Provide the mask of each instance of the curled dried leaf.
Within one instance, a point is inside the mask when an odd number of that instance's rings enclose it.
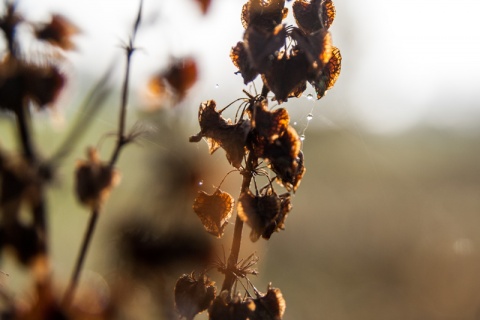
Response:
[[[233,197],[229,194],[218,189],[211,196],[202,191],[200,191],[194,201],[193,209],[200,219],[206,230],[213,235],[219,238],[223,236],[224,230],[233,211],[234,203]]]
[[[175,287],[175,306],[181,316],[187,319],[193,319],[195,315],[199,314],[207,309],[215,298],[216,294],[216,290],[215,283],[209,279],[206,275],[202,274],[197,280],[193,272],[190,274],[183,274],[177,281]]]
[[[100,161],[97,151],[93,148],[88,148],[88,160],[84,160],[78,161],[75,173],[75,188],[76,196],[82,204],[89,206],[92,210],[100,207],[108,197],[112,188],[118,184],[120,179],[120,173],[107,164]]]

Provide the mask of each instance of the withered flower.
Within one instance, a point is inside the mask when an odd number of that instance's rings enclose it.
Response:
[[[24,103],[30,99],[38,108],[43,109],[52,104],[58,96],[65,83],[65,77],[56,66],[50,64],[42,65],[38,65],[18,60],[8,56],[0,62],[0,109],[9,110],[15,112],[24,107]]]
[[[107,199],[112,188],[117,185],[120,179],[120,173],[113,168],[100,160],[97,150],[93,148],[89,148],[87,152],[88,160],[82,160],[78,161],[75,173],[75,191],[77,197],[81,203],[88,206],[93,210],[98,209],[104,202]]]
[[[198,71],[196,61],[192,58],[185,58],[183,59],[179,59],[173,62],[166,71],[164,71],[155,76],[150,80],[149,87],[150,91],[156,96],[162,97],[166,94],[166,89],[169,89],[175,100],[180,101],[184,99],[188,91],[195,83],[198,77]]]
[[[206,310],[210,306],[216,295],[216,290],[215,283],[208,278],[205,274],[200,275],[197,280],[195,277],[194,271],[190,274],[184,274],[177,280],[174,293],[175,295],[175,302],[176,308],[181,316],[189,320],[194,318],[194,316]]]
[[[41,24],[35,27],[35,35],[39,40],[47,42],[64,50],[70,50],[75,49],[75,45],[70,38],[80,32],[79,28],[72,23],[65,17],[59,14],[53,14],[49,23]]]
[[[248,297],[243,300],[239,295],[230,300],[228,299],[228,295],[225,291],[215,299],[209,309],[209,320],[281,320],[285,312],[286,304],[280,289],[269,287],[267,292],[264,296],[259,294],[257,298]]]
[[[285,4],[285,0],[249,0],[242,8],[241,20],[244,27],[246,29],[251,26],[255,26],[263,29],[267,31],[272,31],[277,25],[281,23],[288,13],[288,9],[284,8]]]
[[[229,194],[218,189],[210,196],[206,192],[200,191],[194,201],[193,209],[200,219],[206,230],[213,235],[219,238],[223,236],[224,230],[233,211],[234,203],[233,197]]]
[[[307,34],[313,33],[322,29],[329,29],[335,17],[336,13],[334,5],[332,0],[313,0],[309,1],[305,0],[296,0],[292,6],[293,12],[297,25]]]
[[[267,188],[263,194],[255,196],[250,191],[242,193],[238,201],[237,209],[239,217],[251,227],[250,239],[254,242],[258,240],[261,236],[265,239],[269,240],[274,231],[278,231],[284,228],[284,223],[287,215],[291,209],[290,196],[288,193],[279,197],[271,188]]]
[[[305,91],[307,81],[316,89],[318,99],[324,96],[325,92],[333,86],[340,72],[341,59],[339,50],[332,46],[331,36],[328,30],[335,17],[335,9],[331,0],[296,0],[293,5],[295,19],[298,27],[284,27],[281,23],[286,14],[286,10],[283,6],[285,1],[272,1],[250,0],[244,6],[242,12],[242,22],[245,28],[244,42],[239,42],[232,49],[230,56],[232,61],[242,76],[245,84],[254,80],[259,73],[267,89],[275,94],[275,99],[280,103],[284,102],[291,97],[299,97]],[[329,59],[333,59],[331,65]]]
[[[216,104],[214,100],[210,100],[201,104],[199,108],[198,118],[201,130],[200,133],[195,136],[190,137],[190,142],[196,142],[200,141],[202,137],[205,137],[209,146],[210,155],[220,147],[222,147],[226,152],[226,156],[228,160],[234,167],[239,168],[241,165],[245,152],[245,148],[248,134],[251,128],[251,124],[249,120],[241,120],[235,124],[232,124],[230,120],[225,120],[216,109]]]

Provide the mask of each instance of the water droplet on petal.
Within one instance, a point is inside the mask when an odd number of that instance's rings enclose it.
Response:
[[[200,180],[198,183],[199,186],[202,186],[204,182],[202,181],[204,180]]]
[[[308,100],[313,100],[313,95],[312,94],[308,94],[307,97]]]
[[[310,121],[313,119],[313,114],[311,113],[310,112],[307,116],[307,120]]]
[[[305,140],[305,136],[303,133],[300,137],[300,140],[303,141]]]

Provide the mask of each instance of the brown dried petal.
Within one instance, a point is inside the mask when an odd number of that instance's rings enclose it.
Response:
[[[88,206],[93,209],[99,208],[107,198],[111,190],[119,181],[120,177],[119,173],[110,166],[100,161],[96,150],[91,147],[88,151],[88,160],[78,161],[75,173],[75,189],[76,195],[80,202]]]
[[[50,23],[40,25],[36,28],[35,33],[36,37],[40,40],[45,41],[64,50],[68,50],[75,49],[75,46],[71,39],[72,36],[79,33],[81,31],[76,26],[63,16],[58,14],[52,16]]]
[[[308,66],[308,63],[306,59],[303,55],[292,55],[288,57],[284,55],[281,57],[273,61],[272,67],[263,74],[262,78],[265,84],[275,95],[275,99],[280,103],[285,102],[289,97],[298,95],[300,90],[305,88],[305,84]]]
[[[321,73],[315,81],[311,81],[312,86],[315,88],[317,95],[317,99],[321,99],[326,93],[326,91],[332,88],[337,80],[340,74],[341,70],[341,63],[342,57],[339,49],[333,46],[332,51],[332,56],[327,64],[323,68]]]
[[[265,295],[254,300],[255,305],[256,307],[254,311],[255,317],[252,319],[273,320],[281,320],[285,312],[286,307],[286,303],[280,290],[281,289],[270,287]]]
[[[194,201],[193,208],[194,212],[197,214],[205,228],[208,232],[219,238],[223,236],[224,230],[233,211],[234,201],[233,197],[229,194],[218,189],[217,189],[213,195],[209,195],[202,191],[200,191]]]
[[[181,316],[191,320],[197,314],[202,312],[207,309],[215,298],[216,294],[216,287],[214,286],[214,282],[210,281],[206,275],[201,275],[198,280],[195,277],[195,273],[188,274],[190,275],[184,274],[178,279],[175,286],[175,304],[177,309]]]
[[[287,16],[288,9],[284,8],[285,0],[270,0],[266,1],[262,0],[249,0],[242,8],[241,20],[244,27],[246,29],[251,26],[255,26],[263,29],[267,31],[271,31]]]
[[[281,211],[281,199],[271,190],[264,195],[260,196],[254,196],[250,191],[243,193],[239,198],[237,208],[239,217],[251,227],[250,240],[255,243],[262,235],[265,239],[269,239],[271,235],[276,228],[276,219]],[[270,232],[265,233],[266,229]]]
[[[253,26],[249,27],[246,31],[244,37],[249,59],[255,70],[260,73],[264,73],[272,66],[272,62],[277,59],[280,49],[285,46],[285,42],[287,34],[285,27],[283,25],[279,25],[272,31],[266,31],[260,28]]]
[[[336,12],[332,0],[313,0],[309,1],[303,0],[297,0],[293,3],[292,7],[295,19],[297,24],[305,33],[309,34],[317,31],[323,28],[328,29],[333,22]]]
[[[252,81],[257,77],[258,73],[254,68],[250,62],[247,51],[246,50],[245,43],[239,41],[236,46],[231,49],[230,57],[233,63],[239,70],[244,80],[244,84],[247,84]]]
[[[289,190],[296,191],[303,176],[305,171],[303,164],[303,154],[300,149],[301,143],[299,136],[293,127],[289,126],[287,130],[280,138],[269,144],[261,144],[254,146],[254,150],[263,153],[258,156],[264,158],[269,161],[271,169],[277,174],[277,180]]]

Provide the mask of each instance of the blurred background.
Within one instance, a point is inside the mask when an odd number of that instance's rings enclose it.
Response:
[[[303,148],[307,172],[293,200],[293,210],[286,221],[286,230],[253,244],[247,240],[247,227],[242,255],[246,257],[254,250],[260,258],[259,275],[251,279],[258,289],[265,291],[269,282],[282,290],[287,303],[285,319],[480,319],[480,110],[480,43],[478,39],[480,3],[474,0],[443,1],[421,0],[359,1],[335,0],[337,15],[331,29],[334,45],[340,48],[343,57],[341,74],[334,88],[320,102],[307,99],[313,90],[309,87],[303,97],[285,103],[296,131],[304,135]],[[138,49],[133,58],[129,122],[132,126],[139,118],[155,129],[155,133],[139,144],[127,147],[118,163],[123,183],[113,192],[100,220],[83,277],[84,283],[104,288],[109,280],[117,276],[126,259],[117,253],[124,230],[136,224],[154,226],[160,234],[168,234],[172,229],[205,232],[190,206],[197,192],[201,190],[211,193],[230,169],[221,149],[209,157],[206,143],[188,144],[188,137],[198,132],[197,113],[200,102],[213,98],[221,107],[242,96],[243,82],[229,58],[230,48],[243,38],[240,18],[243,0],[213,1],[207,14],[203,15],[192,0],[166,1],[145,0],[143,22],[137,38]],[[37,115],[35,126],[38,144],[47,156],[60,141],[59,137],[81,111],[81,100],[112,62],[115,66],[114,82],[119,86],[123,78],[124,62],[121,47],[129,38],[139,1],[101,0],[68,1],[54,0],[20,0],[18,9],[32,20],[46,21],[52,12],[64,14],[83,31],[76,37],[77,51],[68,54],[69,89],[59,100],[55,113]],[[50,194],[53,264],[61,286],[68,279],[88,218],[86,210],[78,206],[72,191],[72,173],[77,159],[84,158],[85,147],[102,141],[100,151],[107,158],[115,141],[105,135],[116,130],[119,93],[114,91],[75,151],[60,168],[58,180]],[[199,80],[182,104],[171,109],[164,101],[153,101],[146,91],[149,78],[170,64],[172,57],[194,56],[199,66]],[[3,258],[2,270],[10,275],[4,282],[20,294],[29,288],[28,277],[22,276],[15,263]],[[176,277],[193,269],[185,266],[170,266],[161,275],[151,276],[164,286],[163,296],[168,300]],[[1,145],[15,149],[16,143],[11,119],[4,117],[0,119]],[[145,283],[134,289],[137,309],[156,302],[157,296]],[[240,186],[240,177],[232,174],[221,187],[236,197]],[[230,246],[230,229],[223,240],[214,240],[215,247]]]

